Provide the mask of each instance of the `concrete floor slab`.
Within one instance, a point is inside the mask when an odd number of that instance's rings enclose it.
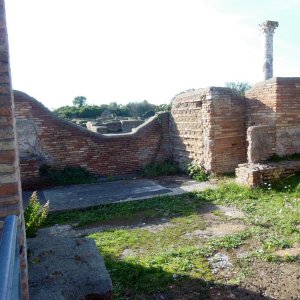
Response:
[[[161,195],[177,195],[196,190],[202,190],[209,187],[214,187],[215,184],[208,182],[197,182],[183,176],[165,176],[156,180],[146,179],[139,179],[123,180],[108,182],[101,182],[93,184],[87,184],[59,187],[44,190],[38,192],[38,196],[41,203],[49,202],[49,207],[50,211],[62,211],[87,208],[109,203],[113,203],[151,198]],[[26,207],[31,194],[30,192],[23,192],[24,206]]]

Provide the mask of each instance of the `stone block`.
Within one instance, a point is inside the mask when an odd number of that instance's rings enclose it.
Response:
[[[247,139],[248,143],[247,156],[249,163],[257,163],[265,160],[271,157],[274,152],[275,146],[275,127],[261,125],[263,126],[250,126],[247,130]]]
[[[112,283],[109,275],[107,271],[102,257],[93,240],[86,238],[69,238],[50,235],[44,232],[33,239],[28,239],[28,247],[30,254],[29,259],[29,291],[31,300],[50,299],[95,299],[112,300]]]

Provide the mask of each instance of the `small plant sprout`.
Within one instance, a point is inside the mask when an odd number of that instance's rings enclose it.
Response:
[[[42,225],[46,218],[49,210],[49,202],[48,202],[43,206],[39,203],[37,193],[35,190],[30,198],[29,203],[24,212],[25,223],[26,235],[28,237],[35,237],[38,229]]]
[[[187,166],[187,174],[193,179],[200,182],[207,181],[209,180],[210,176],[210,175],[203,167],[196,164],[197,163],[192,163]]]

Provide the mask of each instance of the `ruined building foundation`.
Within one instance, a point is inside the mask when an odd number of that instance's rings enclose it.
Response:
[[[273,35],[278,23],[271,21],[264,22],[261,27],[265,37],[265,57],[264,67],[265,81],[257,84],[243,97],[239,96],[230,89],[221,87],[212,87],[184,92],[174,97],[171,113],[165,113],[152,117],[133,132],[120,134],[107,135],[91,132],[81,127],[65,121],[55,116],[39,102],[22,92],[12,92],[11,83],[4,0],[0,0],[0,116],[0,220],[11,214],[19,216],[20,236],[19,245],[23,299],[28,299],[28,283],[25,233],[20,180],[20,169],[23,185],[30,181],[36,184],[40,178],[39,171],[42,166],[46,165],[59,169],[69,166],[79,166],[95,174],[105,176],[129,174],[140,170],[149,163],[163,161],[168,159],[176,162],[183,168],[194,161],[212,173],[223,173],[232,172],[237,168],[236,173],[241,183],[258,186],[264,180],[268,180],[300,170],[299,162],[264,167],[264,162],[274,154],[282,156],[300,153],[300,77],[292,78],[273,77]]]
[[[60,169],[69,166],[79,166],[92,173],[102,176],[124,175],[136,172],[144,168],[147,164],[171,159],[184,169],[189,163],[196,162],[210,172],[218,174],[233,172],[238,167],[237,173],[243,183],[255,185],[249,178],[258,170],[261,178],[262,166],[253,168],[254,164],[265,162],[274,154],[284,156],[300,152],[300,78],[273,77],[273,34],[279,22],[267,21],[260,25],[265,37],[264,67],[265,81],[258,83],[242,97],[229,88],[219,87],[211,87],[204,89],[190,90],[177,95],[173,100],[171,113],[164,113],[151,118],[132,132],[119,134],[103,134],[91,132],[81,127],[63,120],[55,116],[38,101],[22,92],[14,92],[21,164],[22,182],[24,186],[30,181],[34,184],[40,180],[39,169],[45,165]],[[295,170],[293,166],[288,170]]]
[[[169,159],[177,163],[184,169],[189,163],[195,162],[211,172],[218,174],[233,172],[239,166],[264,162],[274,154],[282,156],[300,153],[300,78],[290,78],[276,77],[257,84],[243,97],[239,96],[230,89],[222,87],[214,87],[189,91],[177,95],[173,100],[171,113],[165,113],[152,117],[133,132],[120,134],[101,134],[91,132],[81,127],[63,120],[55,116],[39,102],[24,93],[14,91],[21,163],[21,173],[24,187],[28,181],[39,181],[39,168],[45,164],[60,169],[66,166],[80,166],[97,175],[106,176],[129,174],[140,170],[150,163]],[[239,169],[238,174],[245,178],[242,174],[248,173]],[[244,180],[249,185],[250,181]]]

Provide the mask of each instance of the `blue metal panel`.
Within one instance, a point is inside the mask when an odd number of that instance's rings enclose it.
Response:
[[[3,228],[2,237],[0,243],[0,300],[10,300],[21,299],[20,287],[21,283],[20,278],[19,248],[18,239],[18,216],[11,215],[6,217]]]

